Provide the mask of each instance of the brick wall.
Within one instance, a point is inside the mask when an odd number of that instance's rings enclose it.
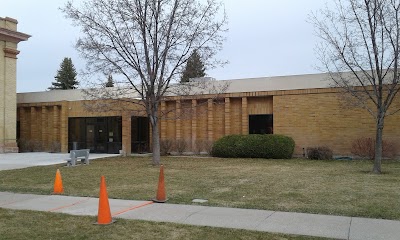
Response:
[[[315,94],[302,94],[275,96],[273,100],[274,116],[274,133],[286,135],[293,137],[296,143],[295,154],[300,155],[303,153],[303,148],[318,146],[327,146],[332,149],[335,155],[351,155],[351,145],[354,140],[361,137],[375,137],[375,123],[372,117],[367,111],[362,109],[345,107],[339,97],[339,93],[317,93]],[[384,132],[384,139],[400,142],[400,124],[400,113],[386,118]],[[393,105],[394,109],[397,106]]]
[[[122,116],[122,125],[123,129],[122,142],[125,153],[131,151],[131,135],[130,130],[131,116],[138,115],[134,110],[137,106],[120,110],[112,111],[88,111],[84,104],[88,102],[82,101],[61,101],[63,102],[31,103],[18,104],[18,121],[20,121],[20,138],[23,141],[32,141],[45,151],[52,151],[55,145],[59,144],[62,152],[68,152],[68,118],[75,117],[99,117]]]
[[[161,120],[159,126],[161,139],[182,139],[188,142],[188,151],[194,150],[197,140],[214,141],[227,134],[248,134],[248,123],[249,115],[256,114],[274,114],[274,133],[286,135],[293,137],[296,143],[295,155],[303,154],[303,149],[312,146],[327,146],[333,149],[335,155],[350,155],[352,141],[360,137],[374,137],[375,131],[374,119],[364,110],[344,108],[339,99],[337,89],[309,89],[301,90],[227,94],[218,103],[206,97],[202,98],[181,100],[169,99],[161,104],[160,113],[168,113]],[[122,116],[123,148],[126,153],[130,153],[131,133],[130,129],[131,116],[139,114],[132,111],[119,111],[89,112],[83,105],[83,101],[69,102],[18,104],[18,117],[21,128],[21,138],[26,138],[41,141],[48,149],[52,142],[59,141],[63,152],[67,151],[68,131],[68,117]],[[384,139],[400,142],[400,112],[392,116],[387,117],[384,130]],[[400,96],[394,106],[400,106]]]

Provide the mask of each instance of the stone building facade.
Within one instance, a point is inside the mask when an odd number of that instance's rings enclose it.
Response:
[[[5,18],[0,18],[0,153],[11,152],[18,152],[18,148],[16,140],[16,112],[17,108],[16,85],[16,69],[17,55],[20,53],[17,49],[18,42],[25,41],[31,36],[17,31],[17,20],[7,17]]]

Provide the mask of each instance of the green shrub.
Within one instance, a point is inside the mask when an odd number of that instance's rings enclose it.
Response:
[[[291,159],[294,150],[295,144],[293,139],[289,137],[281,135],[272,135],[270,134],[266,135],[252,134],[250,135],[231,135],[223,137],[215,142],[212,149],[212,155],[216,157],[235,158],[259,158],[282,159]]]
[[[329,160],[333,159],[333,154],[332,150],[328,147],[323,146],[321,147],[313,147],[307,148],[307,156],[309,159],[318,160]]]
[[[212,151],[212,156],[223,157],[231,158],[238,157],[237,150],[237,146],[240,141],[241,137],[240,135],[228,135],[216,141],[213,146]]]

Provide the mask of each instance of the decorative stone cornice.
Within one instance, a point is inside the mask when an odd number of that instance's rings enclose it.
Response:
[[[19,42],[28,40],[29,37],[31,37],[30,35],[23,33],[15,31],[10,30],[5,28],[1,28],[0,26],[0,40],[5,41],[13,42],[14,43],[19,43]]]
[[[9,48],[4,48],[3,50],[5,54],[5,57],[17,59],[17,55],[21,52],[15,49]]]
[[[8,17],[4,17],[6,18],[0,18],[0,19],[10,22],[17,24],[18,24],[18,23],[17,19],[12,18]]]

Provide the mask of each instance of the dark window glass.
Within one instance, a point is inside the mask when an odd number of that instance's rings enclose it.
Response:
[[[20,139],[20,130],[21,132],[20,125],[20,121],[17,121],[17,133],[16,131],[17,136],[17,140]]]
[[[249,134],[273,134],[273,115],[271,114],[267,114],[269,115],[249,115]]]
[[[136,153],[140,153],[147,152],[149,151],[148,146],[149,148],[149,123],[148,118],[144,117],[132,117],[131,122],[131,146],[132,152]]]
[[[69,118],[68,127],[69,125],[68,136],[69,150],[74,149],[74,145],[78,149],[89,149],[93,152],[102,153],[119,153],[119,150],[122,149],[122,117],[99,117],[97,118]]]

